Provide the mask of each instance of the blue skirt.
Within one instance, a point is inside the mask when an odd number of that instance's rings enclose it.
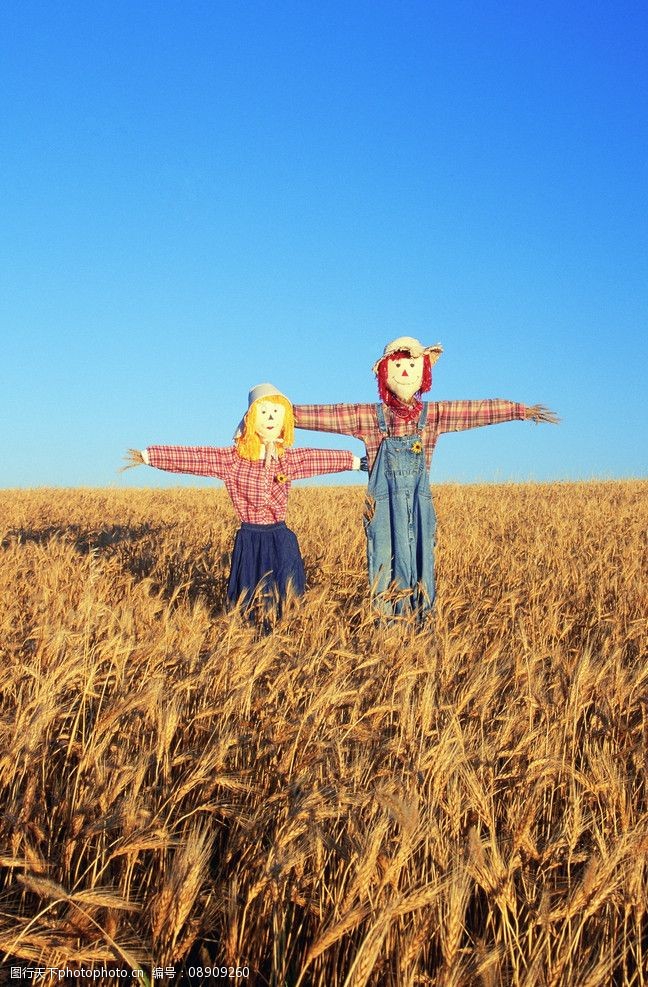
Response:
[[[236,534],[227,592],[228,600],[233,604],[240,600],[246,606],[255,598],[267,609],[281,604],[289,589],[296,595],[302,595],[305,590],[305,571],[296,536],[283,522],[268,524],[255,524],[243,522]]]

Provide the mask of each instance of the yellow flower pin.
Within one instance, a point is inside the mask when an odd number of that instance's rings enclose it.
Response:
[[[284,484],[287,482],[288,478],[284,473],[277,473],[275,478],[278,483]]]
[[[410,450],[416,454],[421,454],[423,447],[422,442],[418,440],[413,443]]]

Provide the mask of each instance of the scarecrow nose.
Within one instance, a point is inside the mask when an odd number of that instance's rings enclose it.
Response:
[[[402,375],[403,376],[407,377],[408,375],[407,371],[408,370],[404,369]]]

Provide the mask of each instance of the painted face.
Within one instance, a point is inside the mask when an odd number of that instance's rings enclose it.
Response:
[[[410,401],[422,385],[424,365],[424,355],[417,357],[408,356],[389,361],[387,372],[387,387],[402,400]]]
[[[285,415],[285,408],[280,404],[275,402],[270,398],[257,402],[255,411],[256,411],[255,431],[263,443],[274,440],[282,435]]]

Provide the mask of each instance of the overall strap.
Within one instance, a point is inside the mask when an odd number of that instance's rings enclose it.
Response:
[[[389,432],[386,423],[383,406],[382,402],[379,402],[376,407],[376,414],[379,428],[382,434],[388,436]]]
[[[427,418],[428,410],[428,403],[424,401],[422,410],[418,421],[417,428],[418,431],[422,431],[425,426]]]

